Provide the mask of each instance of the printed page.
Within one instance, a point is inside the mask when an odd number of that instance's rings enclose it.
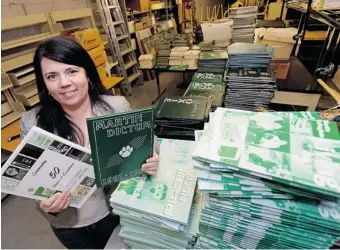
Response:
[[[50,198],[53,194],[64,191],[71,191],[71,201],[70,206],[80,208],[96,189],[94,174],[92,163],[91,152],[87,149],[34,126],[20,144],[2,168],[1,185],[2,183],[2,192],[38,200],[42,200]]]

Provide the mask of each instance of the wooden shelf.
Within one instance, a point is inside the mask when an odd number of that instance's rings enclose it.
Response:
[[[37,95],[39,94],[35,95],[29,98],[25,101],[22,103],[26,106],[31,107],[35,105],[40,102],[39,95]]]
[[[17,112],[13,112],[1,118],[1,128],[3,128],[7,126],[17,120],[21,118],[22,112],[20,111],[15,111]]]
[[[1,91],[3,91],[11,87],[13,87],[13,86],[9,77],[6,73],[1,73]]]
[[[3,42],[1,48],[2,51],[25,45],[41,41],[48,39],[57,35],[58,34],[42,33],[44,34],[35,35],[22,38],[6,42]]]
[[[1,66],[2,70],[6,72],[29,64],[33,63],[33,59],[36,48],[31,49],[27,50],[21,52],[12,54],[1,58]]]
[[[69,20],[79,19],[84,18],[91,18],[92,20],[92,9],[90,8],[82,8],[84,9],[80,9],[68,10],[58,11],[50,12],[50,16],[51,16],[53,22],[55,23],[64,21]],[[96,24],[94,23],[93,23],[94,25]]]
[[[22,101],[28,99],[31,97],[38,94],[38,90],[34,80],[28,84],[26,84],[18,88],[14,89],[16,95],[20,101],[24,103],[24,101]]]
[[[17,78],[29,73],[34,71],[34,67],[30,65],[30,66],[24,68],[19,70],[15,71],[15,73],[14,73]]]
[[[127,48],[129,49],[122,50],[121,53],[122,56],[128,53],[133,51],[133,48]]]
[[[128,79],[129,83],[133,82],[135,80],[140,76],[140,72],[137,72],[133,74],[128,77]]]
[[[14,86],[19,86],[19,87],[34,81],[34,85],[35,83],[35,74],[33,73],[30,74],[20,78],[17,78],[15,74],[11,73],[9,74],[8,74],[10,79]]]
[[[1,116],[4,116],[10,113],[11,111],[12,113],[12,109],[9,103],[8,102],[4,102],[6,103],[1,104]]]
[[[126,70],[131,67],[137,64],[137,61],[132,61],[126,64],[124,64]]]
[[[129,35],[122,35],[118,37],[117,38],[118,41],[125,39],[129,37]]]
[[[44,14],[39,14],[35,15],[31,15],[21,16],[13,18],[7,18],[2,20],[2,25],[1,30],[2,32],[5,31],[13,29],[16,29],[25,27],[35,25],[46,23],[47,19],[46,15]]]

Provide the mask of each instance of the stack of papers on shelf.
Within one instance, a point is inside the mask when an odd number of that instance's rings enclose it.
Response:
[[[217,107],[221,107],[223,104],[225,92],[226,85],[223,79],[223,74],[207,73],[202,73],[196,72],[193,77],[191,82],[187,90],[183,96],[203,96],[209,98],[212,102],[211,111],[214,111]]]
[[[253,111],[260,107],[267,108],[274,96],[274,93],[276,89],[276,81],[274,72],[268,68],[228,68],[226,71],[224,80],[227,82],[228,88],[227,93],[225,99],[225,107],[229,108],[233,108],[246,110]]]
[[[187,50],[189,51],[184,52],[183,57],[184,57],[182,63],[184,65],[188,65],[188,68],[191,69],[195,69],[197,68],[198,60],[200,52],[200,50]]]
[[[155,65],[155,59],[152,54],[144,54],[146,55],[141,55],[139,58],[139,62],[140,68],[145,68],[150,69],[154,67]]]
[[[255,6],[251,6],[247,7],[233,8],[229,9],[229,16],[233,21],[232,41],[235,42],[247,42],[252,43],[254,40],[254,34],[256,18],[257,7]]]
[[[203,131],[196,131],[197,146],[193,154],[195,167],[197,171],[198,185],[202,198],[198,206],[200,211],[199,236],[196,247],[206,249],[210,248],[291,249],[329,249],[340,237],[340,202],[340,178],[338,174],[340,170],[340,137],[336,123],[323,120],[314,112],[263,112],[249,112],[230,109],[217,108],[210,118]]]
[[[229,60],[228,67],[237,68],[242,68],[246,67],[253,68],[267,68],[271,60],[274,55],[274,49],[266,47],[266,46],[261,44],[243,43],[235,43],[229,46],[228,45],[228,50]]]
[[[195,170],[193,169],[191,156],[195,146],[195,142],[163,139],[159,139],[160,151],[165,152],[160,159],[157,175],[153,176],[144,176],[127,180],[120,183],[117,188],[111,196],[110,202],[114,213],[120,216],[120,222],[122,226],[119,236],[123,238],[126,244],[131,248],[142,249],[168,248],[175,249],[193,248],[195,243],[196,236],[198,229],[198,219],[199,217],[197,208],[198,194],[195,195],[195,189],[197,180]]]
[[[205,40],[199,43],[199,47],[200,47],[202,51],[211,51],[212,49],[212,45],[213,47],[214,41],[212,40]]]
[[[202,51],[200,54],[198,62],[198,72],[207,73],[224,73],[226,66],[228,57],[228,53],[225,51]]]
[[[179,139],[194,140],[194,130],[203,129],[204,123],[208,120],[209,114],[211,107],[211,102],[207,97],[167,97],[159,104],[155,122],[156,124],[155,132],[158,137],[163,138],[174,138]]]

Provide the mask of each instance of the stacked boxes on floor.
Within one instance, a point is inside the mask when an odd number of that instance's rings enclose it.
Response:
[[[101,80],[104,86],[108,89],[114,87],[110,85],[110,78],[107,73],[106,70],[107,59],[105,49],[98,29],[84,29],[86,30],[77,31],[71,34],[71,35],[83,48],[87,50],[88,53],[92,59],[96,67]]]

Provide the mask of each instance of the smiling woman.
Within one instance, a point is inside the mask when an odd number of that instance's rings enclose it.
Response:
[[[88,53],[76,41],[62,37],[56,37],[42,43],[38,48],[34,57],[34,65],[36,80],[40,101],[40,106],[22,115],[21,124],[21,134],[22,138],[28,133],[31,127],[36,126],[86,147],[89,146],[86,118],[97,116],[129,111],[131,107],[124,97],[114,96],[105,90],[101,82],[94,63]],[[119,221],[119,217],[112,214],[109,204],[109,199],[116,186],[107,186],[97,189],[84,205],[79,209],[68,207],[71,199],[86,189],[81,190],[77,193],[61,192],[57,191],[53,196],[46,200],[39,202],[37,208],[50,223],[55,234],[65,247],[73,249],[96,248],[103,248]],[[158,154],[156,153],[141,167],[145,172],[152,175],[158,170]]]

